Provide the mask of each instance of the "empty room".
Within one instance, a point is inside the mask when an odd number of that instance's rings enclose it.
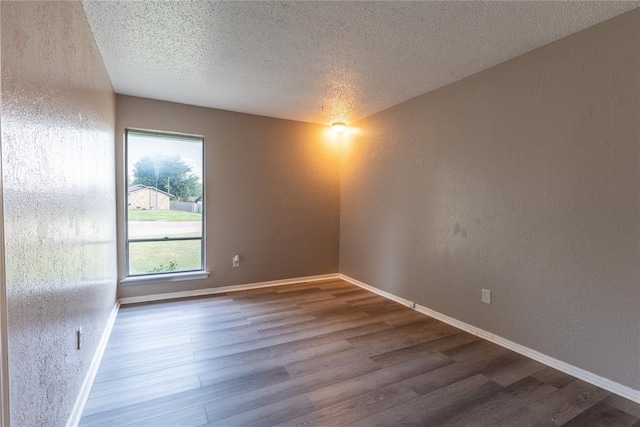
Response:
[[[595,1],[4,1],[0,1],[0,242],[0,419],[2,427],[151,426],[640,426],[640,1]]]

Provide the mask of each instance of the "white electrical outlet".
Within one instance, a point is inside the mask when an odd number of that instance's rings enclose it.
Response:
[[[487,304],[491,304],[491,291],[487,289],[482,289],[482,295],[481,300],[482,302]]]
[[[233,269],[234,268],[236,268],[240,266],[240,257],[239,255],[235,255],[232,260]]]

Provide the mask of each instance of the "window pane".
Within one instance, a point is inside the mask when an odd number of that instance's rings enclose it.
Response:
[[[181,211],[167,210],[130,210],[128,214],[128,229],[129,239],[176,237],[202,237],[202,214]]]
[[[126,139],[127,151],[127,181],[128,185],[127,200],[127,240],[129,244],[129,275],[178,271],[202,270],[203,266],[201,262],[202,240],[187,241],[131,242],[140,239],[187,238],[203,238],[203,142],[201,138],[186,136],[161,134],[137,131],[127,131]]]
[[[134,275],[202,270],[201,255],[201,240],[186,240],[184,241],[133,242],[129,242],[129,274]]]

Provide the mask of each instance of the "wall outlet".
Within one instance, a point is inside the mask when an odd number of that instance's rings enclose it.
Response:
[[[233,269],[234,268],[236,268],[240,266],[240,257],[239,255],[235,255],[232,260]]]
[[[76,332],[76,349],[79,350],[81,349],[82,345],[82,328],[78,328]]]
[[[491,291],[487,289],[482,289],[482,295],[481,300],[482,302],[487,304],[491,304]]]

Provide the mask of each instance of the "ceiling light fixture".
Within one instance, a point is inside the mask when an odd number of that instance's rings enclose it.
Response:
[[[346,124],[343,122],[334,122],[333,124],[332,122],[331,128],[334,132],[339,133],[343,132],[346,128]]]

